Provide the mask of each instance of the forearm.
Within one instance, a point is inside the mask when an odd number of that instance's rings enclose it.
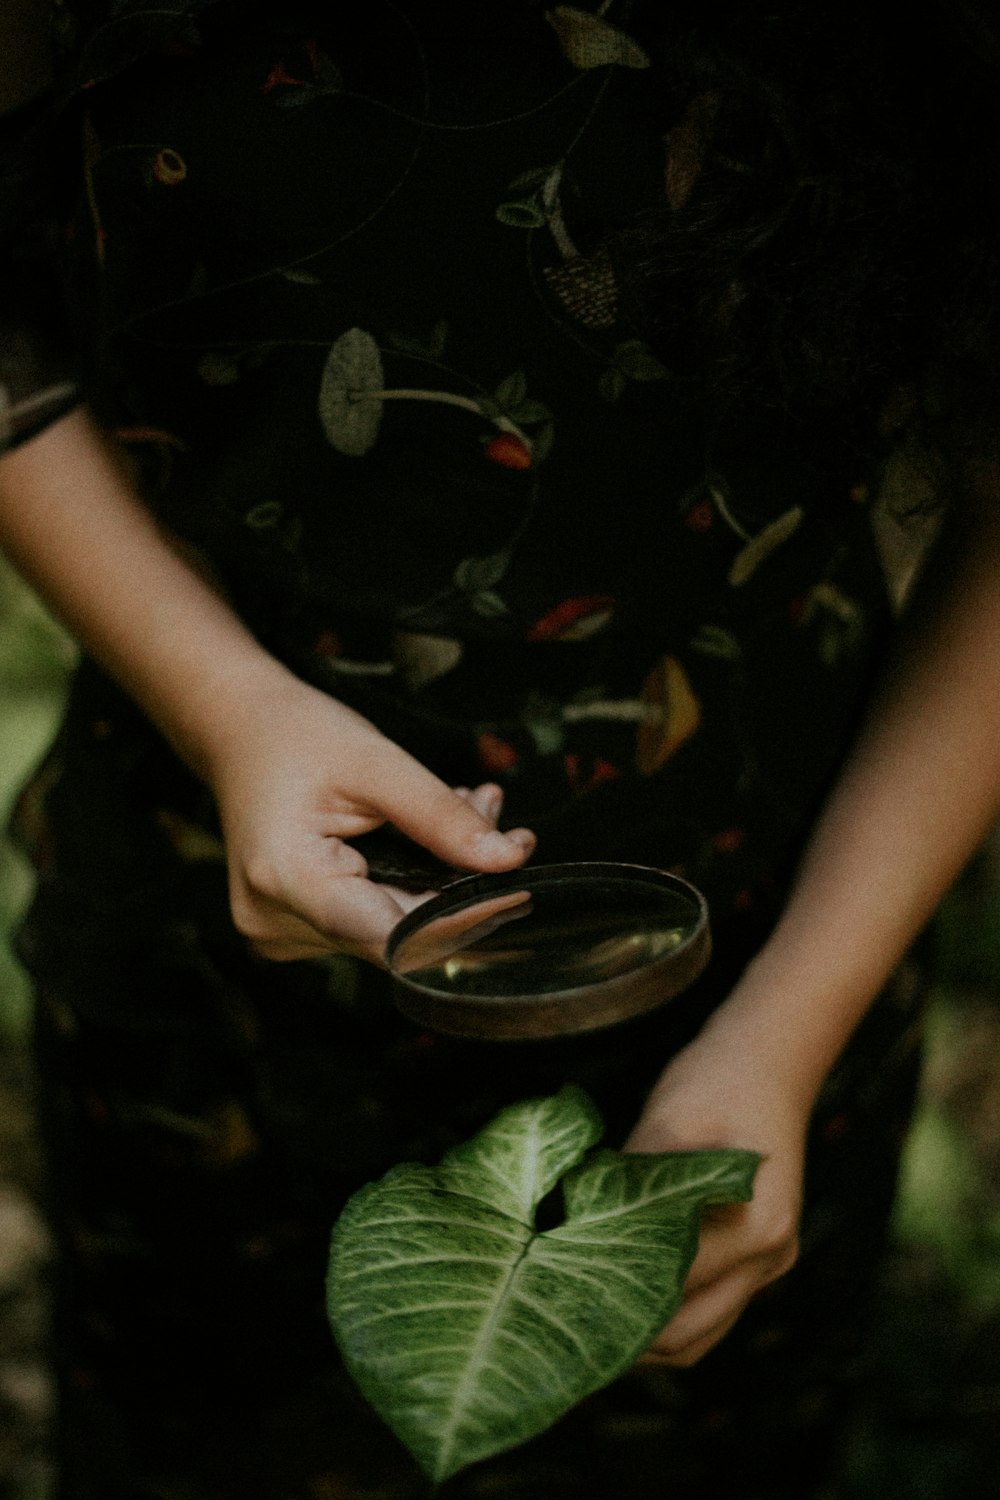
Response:
[[[999,490],[991,476],[980,476],[982,501],[974,521],[950,533],[901,632],[898,649],[862,733],[810,841],[782,920],[717,1019],[718,1027],[752,1048],[759,1065],[775,1069],[808,1106],[854,1028],[1000,812],[1000,525],[995,514]]]
[[[218,593],[181,556],[134,495],[127,478],[83,411],[74,412],[0,460],[0,545],[83,644],[135,698],[193,768],[202,772],[219,750],[227,726],[247,705],[248,694],[287,675],[275,660],[266,654]]]

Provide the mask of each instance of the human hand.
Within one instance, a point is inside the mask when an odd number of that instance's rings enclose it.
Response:
[[[502,871],[520,866],[535,844],[534,836],[523,828],[502,834],[495,829],[502,799],[501,788],[487,784],[472,790],[450,788],[355,712],[287,674],[252,699],[228,726],[205,774],[217,799],[227,852],[231,909],[235,924],[262,957],[285,961],[347,951],[380,964],[391,928],[424,896],[369,880],[366,860],[348,841],[388,821],[440,859],[473,871]]]
[[[798,1089],[721,1026],[708,1029],[667,1065],[624,1149],[637,1153],[738,1146],[759,1152],[762,1158],[750,1203],[708,1208],[704,1213],[698,1252],[687,1278],[682,1306],[646,1354],[643,1361],[685,1368],[697,1362],[731,1329],[755,1294],[789,1270],[797,1258],[804,1155],[809,1111]]]

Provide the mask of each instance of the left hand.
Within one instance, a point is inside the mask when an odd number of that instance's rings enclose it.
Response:
[[[809,1113],[798,1092],[767,1061],[738,1046],[736,1038],[710,1026],[669,1064],[653,1091],[638,1124],[624,1147],[627,1151],[654,1152],[739,1146],[762,1154],[751,1203],[709,1208],[704,1214],[698,1252],[687,1279],[683,1304],[643,1359],[680,1368],[694,1364],[730,1330],[755,1294],[789,1270],[797,1258],[805,1142]]]

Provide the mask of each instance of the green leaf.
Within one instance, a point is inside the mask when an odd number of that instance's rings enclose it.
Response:
[[[603,1128],[594,1106],[582,1091],[570,1086],[552,1097],[506,1108],[477,1136],[450,1152],[436,1169],[406,1163],[354,1196],[333,1230],[327,1308],[345,1363],[365,1395],[437,1483],[466,1465],[524,1442],[631,1366],[680,1304],[685,1276],[695,1255],[701,1211],[707,1204],[749,1201],[758,1156],[735,1149],[629,1157],[605,1150],[591,1151]],[[534,1222],[538,1205],[562,1182],[565,1222],[539,1232]]]
[[[705,655],[719,659],[734,661],[742,656],[742,647],[734,634],[724,627],[709,622],[701,625],[689,641],[691,648]]]
[[[516,404],[507,408],[507,414],[511,420],[521,426],[527,426],[535,423],[547,421],[552,418],[552,410],[539,400],[525,399]]]
[[[495,393],[495,399],[502,410],[506,411],[524,401],[527,393],[527,378],[524,371],[519,370],[506,377],[497,387]]]
[[[793,506],[746,543],[734,560],[727,579],[732,587],[741,587],[749,581],[761,564],[797,530],[803,519],[804,513],[801,507]]]
[[[637,381],[652,381],[666,378],[668,371],[642,340],[627,340],[617,346],[614,357],[617,365],[628,378]]]
[[[482,617],[489,618],[499,618],[509,613],[507,605],[500,595],[490,589],[484,589],[476,592],[470,597],[473,610]]]
[[[525,229],[536,229],[544,227],[546,220],[544,212],[533,199],[502,203],[496,207],[495,216],[500,222],[511,227]]]
[[[270,529],[279,525],[284,515],[284,505],[278,501],[272,500],[261,502],[248,511],[244,518],[245,524],[253,529],[260,530]]]
[[[602,372],[599,382],[599,390],[602,398],[612,404],[620,400],[627,388],[627,378],[623,370],[612,364]]]
[[[637,42],[627,34],[598,16],[568,5],[561,5],[545,12],[545,18],[555,31],[564,54],[572,65],[580,69],[589,69],[605,65],[617,65],[637,69],[644,69],[650,67],[650,59]]]
[[[531,737],[538,755],[556,755],[565,745],[565,734],[562,717],[557,709],[547,714],[541,711],[535,713],[525,718],[525,725]]]
[[[476,591],[489,588],[497,583],[505,576],[510,560],[510,553],[504,550],[495,554],[463,559],[457,566],[453,575],[453,581],[458,588],[468,591]]]
[[[352,328],[342,335],[332,346],[323,371],[318,402],[319,417],[327,438],[333,447],[346,456],[359,457],[367,453],[376,442],[384,403],[375,395],[384,388],[382,360],[378,346],[370,334],[358,328]]]
[[[552,167],[548,165],[542,167],[534,168],[517,175],[507,184],[510,189],[535,188],[545,181],[552,171]]]
[[[533,465],[537,468],[551,453],[555,437],[554,422],[547,421],[532,435],[532,455]]]

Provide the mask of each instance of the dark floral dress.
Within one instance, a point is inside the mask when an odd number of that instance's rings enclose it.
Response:
[[[64,83],[51,144],[64,166],[51,234],[88,398],[129,452],[149,505],[203,555],[261,641],[311,682],[352,704],[453,784],[503,783],[506,819],[538,830],[538,859],[615,857],[668,867],[696,881],[709,896],[717,951],[706,977],[664,1013],[570,1042],[479,1045],[435,1037],[396,1017],[379,974],[342,958],[274,967],[252,957],[228,920],[222,848],[210,798],[115,687],[84,663],[57,746],[21,801],[18,827],[40,874],[21,949],[38,982],[38,1058],[63,1268],[56,1344],[63,1381],[64,1484],[72,1500],[324,1500],[425,1496],[428,1487],[339,1371],[322,1311],[328,1229],[346,1195],[399,1159],[433,1159],[508,1101],[579,1079],[604,1108],[611,1142],[623,1139],[659,1069],[719,1001],[773,924],[804,836],[844,753],[881,653],[889,617],[867,516],[872,457],[762,406],[721,427],[698,384],[649,345],[620,275],[621,230],[660,206],[672,169],[654,58],[657,5],[630,0],[546,10],[528,0],[196,3],[108,0],[56,11]],[[682,1379],[644,1371],[586,1403],[544,1439],[448,1483],[449,1496],[807,1495],[818,1480],[857,1364],[865,1299],[889,1204],[916,1066],[913,984],[905,981],[875,1007],[828,1087],[817,1116],[801,1266],[757,1303],[720,1349]]]

